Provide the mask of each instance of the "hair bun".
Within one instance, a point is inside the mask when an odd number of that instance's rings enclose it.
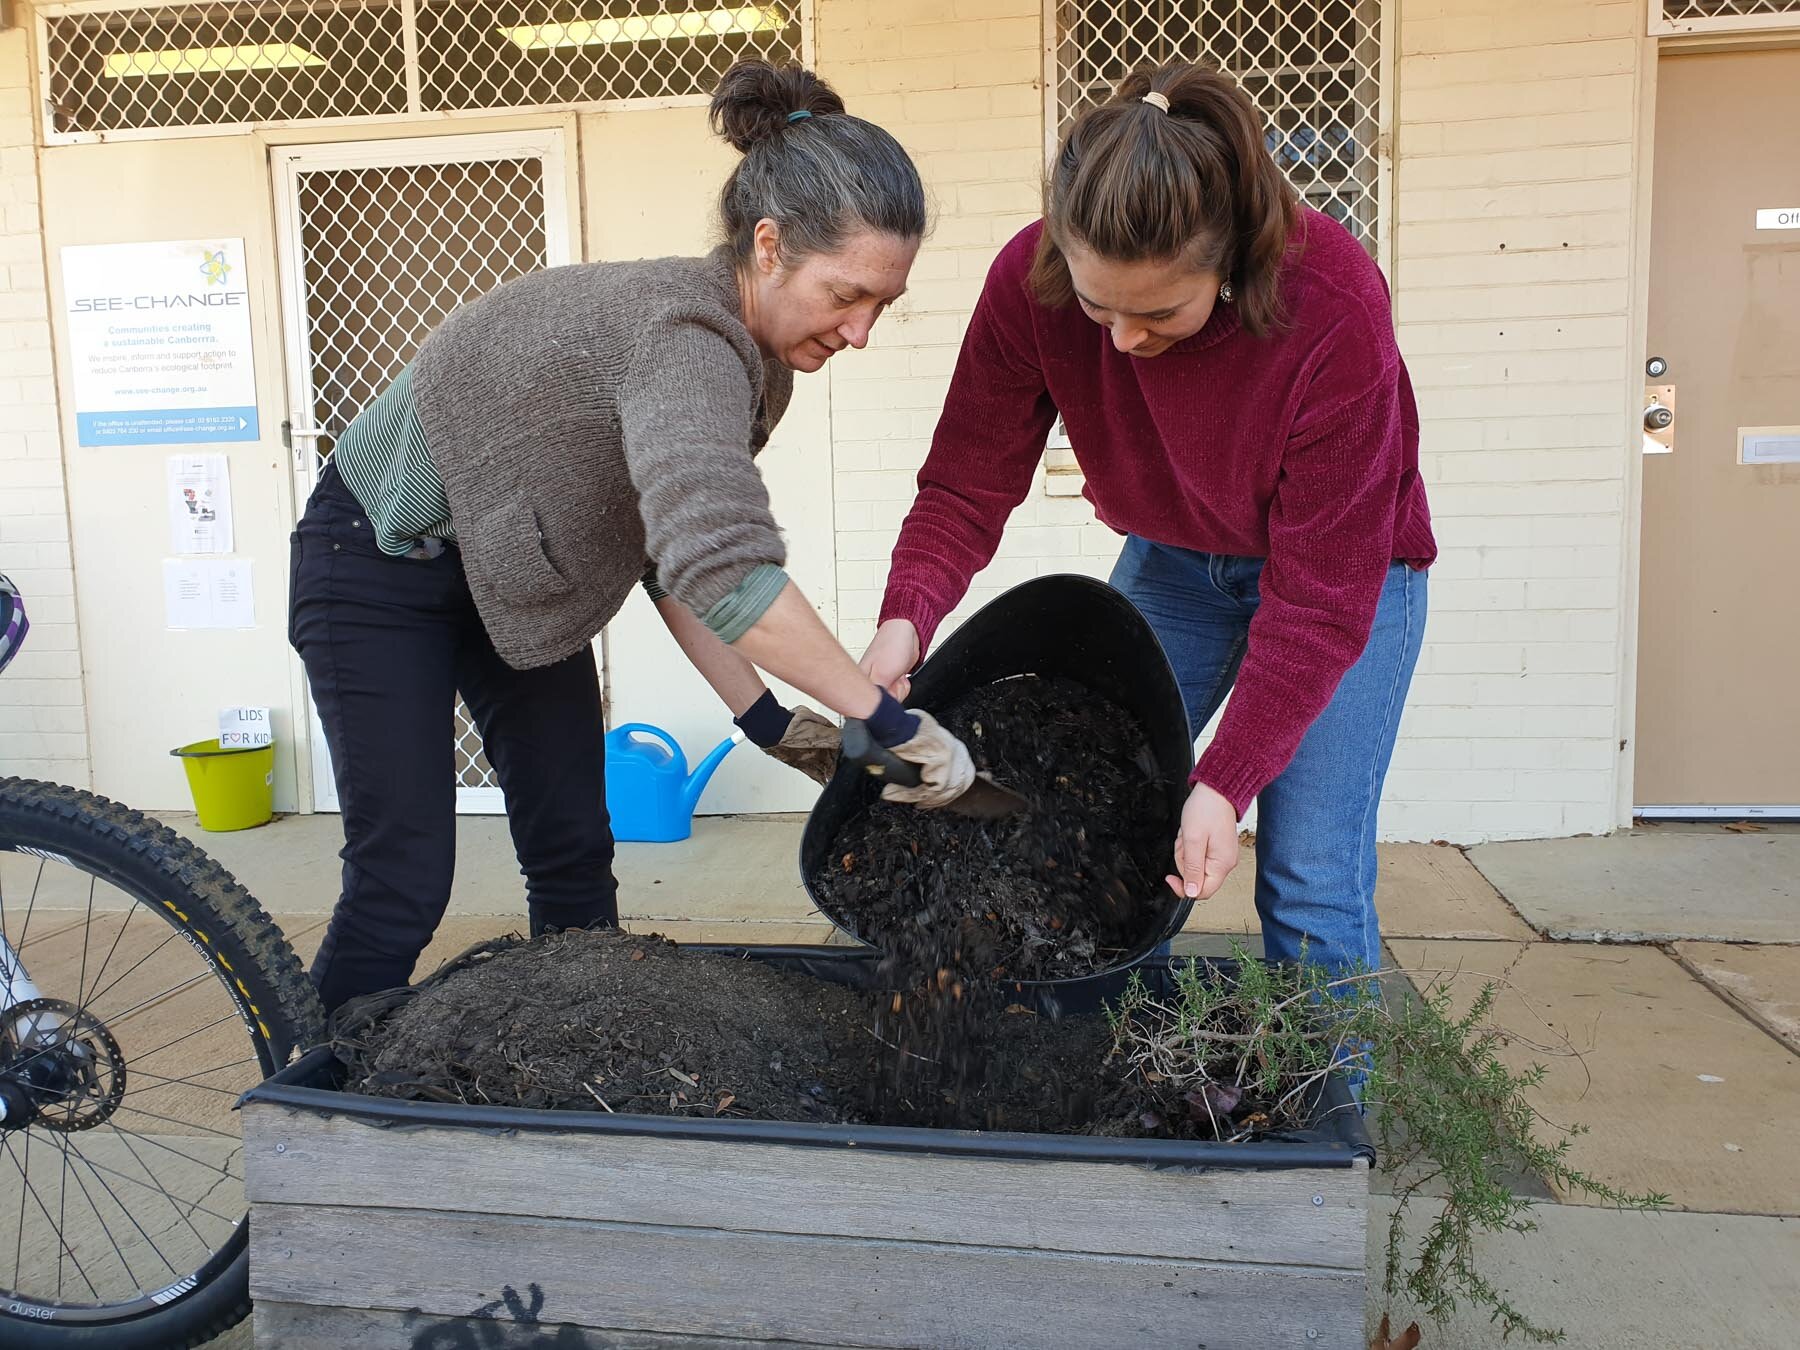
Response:
[[[743,154],[755,144],[787,129],[792,113],[804,112],[817,116],[844,112],[844,103],[834,90],[813,72],[797,65],[777,66],[756,58],[736,62],[722,77],[709,105],[710,127]]]

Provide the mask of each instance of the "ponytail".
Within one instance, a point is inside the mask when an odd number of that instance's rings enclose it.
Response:
[[[1175,63],[1131,73],[1108,102],[1084,113],[1062,138],[1047,184],[1044,227],[1031,275],[1034,291],[1042,303],[1061,307],[1075,298],[1063,249],[1074,244],[1110,261],[1179,261],[1199,272],[1215,272],[1230,286],[1244,329],[1261,337],[1280,325],[1279,271],[1297,211],[1297,198],[1267,149],[1264,118],[1238,84],[1220,71],[1194,64]]]

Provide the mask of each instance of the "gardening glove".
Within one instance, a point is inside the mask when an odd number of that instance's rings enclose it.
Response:
[[[943,807],[961,797],[974,781],[976,771],[967,747],[942,727],[929,713],[914,708],[907,714],[918,723],[916,731],[909,739],[887,747],[893,754],[918,766],[922,781],[912,788],[890,783],[883,787],[882,798],[887,801],[914,805],[924,809]]]
[[[778,761],[798,770],[820,785],[827,784],[835,774],[840,754],[840,731],[836,724],[805,706],[793,708],[788,729],[774,745],[765,747],[765,752]]]
[[[839,733],[836,726],[809,708],[801,707],[791,710],[780,704],[771,691],[765,690],[758,700],[733,720],[745,736],[773,758],[799,770],[821,785],[829,781],[835,771],[839,750]]]

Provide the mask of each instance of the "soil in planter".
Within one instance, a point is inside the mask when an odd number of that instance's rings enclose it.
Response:
[[[955,977],[1004,981],[1078,977],[1111,967],[1148,935],[1169,862],[1173,825],[1145,733],[1130,714],[1071,680],[1022,677],[982,687],[934,713],[967,744],[978,767],[1028,798],[1029,809],[998,822],[877,802],[845,823],[823,868],[812,878],[816,893],[868,943],[929,975],[948,965]]]
[[[966,1070],[948,1074],[883,1037],[877,1020],[891,1024],[894,995],[851,989],[728,956],[686,952],[666,940],[607,931],[561,933],[531,942],[511,937],[480,945],[414,988],[374,995],[346,1006],[334,1020],[335,1048],[348,1067],[346,1090],[405,1099],[527,1107],[799,1121],[935,1125],[1048,1132],[1093,1130],[1111,1033],[1100,1016],[1051,1020],[1014,1006],[989,1007],[964,1044]],[[1130,1132],[1131,1108],[1121,1103],[1110,1109],[1125,1116],[1105,1132]]]

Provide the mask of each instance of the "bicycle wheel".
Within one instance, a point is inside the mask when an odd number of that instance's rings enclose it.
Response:
[[[7,1115],[0,1123],[0,1344],[36,1350],[186,1348],[225,1330],[248,1312],[247,1229],[237,1097],[319,1036],[323,1020],[315,993],[283,935],[250,894],[202,850],[153,819],[85,791],[27,780],[0,777],[0,930],[30,986],[0,969],[0,1093]]]

